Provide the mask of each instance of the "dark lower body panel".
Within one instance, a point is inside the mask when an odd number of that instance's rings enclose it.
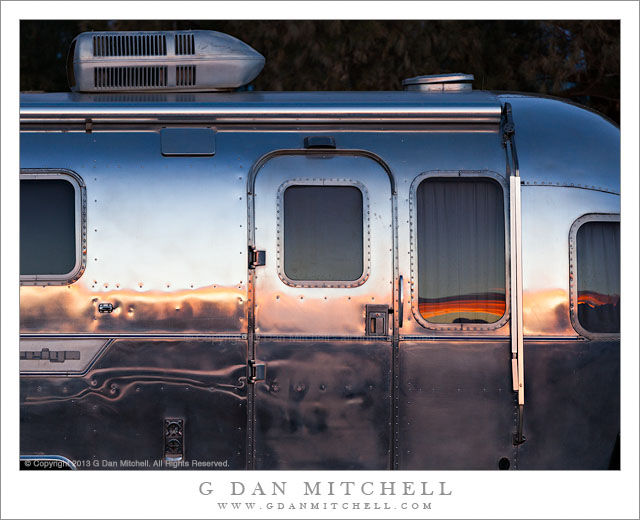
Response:
[[[615,469],[615,450],[617,438],[620,432],[620,341],[609,341],[525,342],[525,400],[524,431],[527,441],[518,448],[518,469],[560,469],[585,470],[592,469],[607,470],[612,464]]]
[[[390,465],[391,415],[391,343],[383,341],[273,341],[259,340],[257,344],[257,357],[267,365],[266,380],[258,384],[256,390],[256,469],[368,469],[388,469]]]
[[[165,419],[182,419],[182,461],[187,468],[211,469],[214,462],[220,463],[219,468],[244,469],[246,460],[246,367],[247,341],[122,339],[114,341],[84,376],[26,376],[21,378],[20,403],[20,453],[24,455],[60,455],[77,462],[78,469],[159,469],[158,461],[164,461],[166,453]],[[139,461],[130,466],[123,466],[122,461]],[[204,466],[193,466],[191,461],[197,461]]]
[[[256,340],[257,359],[266,365],[266,379],[255,384],[255,468],[263,469],[391,469],[393,423],[397,418],[399,470],[565,469],[615,469],[620,428],[620,341],[525,341],[525,375],[524,444],[514,446],[518,415],[517,394],[512,391],[510,345],[508,341],[401,341],[399,347],[399,410],[395,418],[392,403],[392,345],[387,341]],[[182,467],[192,469],[245,469],[247,460],[247,343],[243,340],[178,339],[120,339],[113,342],[84,376],[23,376],[21,380],[21,455],[57,455],[79,462],[78,469],[157,469],[167,454],[166,419],[182,420]],[[144,462],[148,465],[121,466],[126,460]]]
[[[400,341],[399,353],[400,394],[399,411],[399,469],[412,470],[479,470],[498,469],[501,459],[507,459],[509,467],[513,468],[516,462],[516,450],[513,444],[517,418],[517,394],[512,391],[510,344],[505,341],[495,342],[467,341],[407,341]]]

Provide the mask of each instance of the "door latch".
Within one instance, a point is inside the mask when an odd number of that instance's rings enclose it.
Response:
[[[262,250],[258,250],[254,247],[252,245],[249,249],[249,269],[254,269],[259,266],[264,266],[266,262],[266,251]]]
[[[256,360],[249,360],[248,365],[249,372],[248,379],[249,384],[255,384],[256,382],[265,380],[266,374],[266,368],[265,364],[261,363],[257,363]]]
[[[366,305],[366,335],[371,336],[386,336],[388,331],[388,324],[389,308],[385,305],[370,305]]]

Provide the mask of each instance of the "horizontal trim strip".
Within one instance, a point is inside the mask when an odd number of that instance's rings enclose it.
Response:
[[[113,93],[93,95],[59,93],[41,94],[21,94],[20,121],[83,121],[88,118],[95,122],[131,120],[146,121],[196,120],[202,118],[217,122],[233,121],[256,122],[366,122],[379,123],[384,121],[401,122],[464,122],[501,124],[501,104],[494,95],[484,92],[433,94],[400,91],[396,92],[343,92],[295,93],[273,92],[227,93],[168,93],[158,92],[123,94]]]
[[[23,339],[96,339],[100,338],[109,339],[235,339],[247,340],[246,334],[128,334],[48,334],[26,333],[19,336]],[[392,336],[317,336],[297,334],[256,334],[255,338],[259,340],[318,341],[392,341]],[[425,336],[400,336],[400,341],[510,341],[510,336],[494,336],[487,334],[482,336],[478,335]],[[524,340],[529,342],[544,341],[589,341],[581,336],[525,336]]]
[[[553,187],[574,188],[595,191],[603,192],[609,194],[620,195],[620,193],[616,191],[601,187],[592,186],[579,184],[580,183],[566,183],[542,181],[531,181],[533,180],[525,181],[523,179],[522,184],[523,187]]]
[[[489,117],[462,115],[458,116],[447,114],[426,116],[400,113],[389,115],[383,115],[379,113],[363,114],[329,114],[323,115],[289,114],[246,114],[242,115],[194,113],[159,114],[123,113],[118,115],[89,112],[81,112],[70,114],[62,114],[56,111],[50,113],[22,111],[20,120],[21,124],[32,123],[70,123],[83,124],[89,119],[93,124],[126,122],[135,123],[185,123],[199,122],[212,124],[227,123],[243,123],[247,124],[262,123],[292,124],[311,123],[367,123],[371,124],[390,123],[456,123],[499,124],[499,120]]]
[[[19,338],[26,339],[100,339],[136,339],[140,338],[147,339],[234,339],[247,340],[247,334],[157,334],[151,333],[129,334],[103,334],[99,333],[87,334],[57,334],[35,333],[22,333]],[[321,341],[384,341],[388,342],[392,340],[392,336],[366,336],[330,335],[321,336],[309,335],[265,335],[259,334],[254,337],[259,340],[281,340],[302,341],[306,340]],[[432,336],[418,335],[414,336],[404,335],[399,336],[400,341],[510,341],[510,336],[498,336],[487,334],[485,335],[444,335]],[[562,341],[586,341],[587,339],[581,336],[525,336],[524,340],[529,342]]]
[[[450,341],[499,341],[510,342],[510,336],[497,336],[486,334],[488,335],[457,335],[445,336],[441,335],[437,336],[412,336],[406,335],[400,336],[400,341],[431,341],[435,342]],[[586,339],[580,336],[524,336],[524,342],[568,341],[585,341]]]
[[[352,341],[373,342],[377,341],[388,342],[392,342],[392,336],[346,336],[337,335],[333,336],[327,335],[297,335],[293,334],[291,335],[255,335],[255,340],[292,341]]]
[[[19,338],[26,339],[38,339],[36,338],[51,339],[56,338],[63,339],[97,339],[101,338],[108,339],[135,339],[139,338],[148,339],[238,339],[247,340],[247,334],[189,334],[149,333],[131,333],[127,334],[101,333],[96,333],[78,334],[72,333],[68,334],[56,333],[49,334],[45,333],[22,333]]]

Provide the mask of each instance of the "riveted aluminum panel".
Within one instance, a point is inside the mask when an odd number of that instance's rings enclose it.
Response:
[[[498,469],[498,461],[505,456],[513,468],[516,463],[516,451],[513,445],[513,435],[516,431],[517,394],[512,391],[510,356],[511,349],[508,341],[487,340],[437,341],[400,341],[399,353],[400,385],[399,444],[399,469],[411,470]]]
[[[388,469],[390,460],[391,364],[391,343],[378,341],[354,341],[284,340],[277,341],[257,340],[257,357],[267,364],[266,380],[256,385],[256,469]]]
[[[402,394],[400,467],[420,469],[452,466],[464,457],[483,468],[493,467],[516,426],[510,376],[508,324],[499,330],[472,333],[467,352],[462,341],[438,342],[410,316],[410,185],[421,172],[433,170],[488,170],[504,173],[505,157],[497,124],[414,125],[431,117],[427,104],[411,115],[412,127],[396,124],[402,102],[381,112],[358,104],[355,117],[348,114],[357,93],[343,98],[327,96],[328,104],[318,109],[319,95],[300,111],[285,104],[305,96],[280,97],[282,113],[265,106],[260,114],[251,110],[271,98],[226,112],[202,111],[197,97],[182,100],[196,116],[181,114],[179,105],[163,108],[161,96],[101,98],[109,110],[81,112],[88,107],[58,96],[41,98],[23,113],[26,122],[32,115],[52,121],[98,114],[129,124],[123,131],[63,132],[24,132],[21,145],[22,168],[67,168],[79,173],[87,184],[88,220],[88,263],[82,278],[67,287],[21,287],[21,331],[26,334],[93,334],[105,337],[122,334],[237,334],[239,347],[232,364],[240,377],[246,376],[246,356],[240,360],[240,334],[247,333],[247,172],[263,155],[278,149],[301,149],[307,135],[333,135],[338,149],[372,150],[381,157],[393,173],[398,193],[398,273],[404,276],[404,322],[400,332]],[[513,100],[523,185],[524,334],[578,337],[569,320],[569,228],[576,217],[589,212],[617,213],[620,197],[603,192],[616,190],[603,179],[614,174],[603,165],[616,163],[595,149],[608,147],[609,138],[587,151],[574,139],[533,124],[542,140],[553,134],[557,142],[545,152],[521,151],[526,118],[519,119],[518,102]],[[332,343],[315,338],[287,343],[258,337],[257,360],[268,359],[267,382],[257,385],[258,463],[271,468],[281,459],[292,469],[300,461],[310,467],[323,462],[318,453],[332,451],[332,440],[314,431],[322,421],[315,420],[311,389],[300,402],[296,374],[303,373],[303,381],[316,381],[335,372],[318,370],[333,358],[365,396],[359,371],[390,370],[391,343],[352,340],[353,348],[343,353],[344,337]],[[85,447],[81,445],[93,433],[86,428],[76,434],[67,423],[77,417],[74,409],[114,428],[121,452],[131,433],[144,432],[152,416],[182,411],[154,398],[144,401],[127,386],[122,411],[139,429],[126,428],[108,406],[121,402],[94,390],[73,404],[83,378],[23,378],[24,395],[35,395],[39,386],[56,400],[23,403],[29,421],[22,423],[23,439],[45,441],[65,455],[73,446],[90,456],[104,443],[105,430]],[[139,101],[144,104],[143,118],[192,118],[190,122],[219,120],[296,121],[296,126],[217,127],[215,157],[161,157],[159,127],[135,127],[131,115]],[[360,423],[343,414],[336,419],[339,454],[332,467],[382,467],[382,442],[392,434],[378,417],[392,406],[385,395],[374,393],[378,402],[371,410],[357,409]],[[526,374],[525,436],[529,439],[520,449],[525,467],[538,455],[529,435],[549,443],[563,437],[543,430],[546,417],[536,417],[529,404],[563,399],[564,386],[553,396],[541,393],[540,368]],[[273,314],[271,334],[308,334],[301,324],[319,328],[344,318],[334,305],[304,307],[310,300],[303,294],[305,302],[294,305],[305,312],[279,315],[299,325],[282,329]],[[219,406],[205,398],[205,389],[189,388],[198,398],[182,402],[181,386],[171,384],[171,399],[198,413],[210,413]],[[272,395],[264,389],[273,374],[284,374],[292,384],[292,395]],[[446,390],[446,398],[427,398],[407,384],[418,380],[427,389],[431,378]],[[428,440],[442,441],[446,432],[432,428],[440,422],[455,434],[441,443],[447,457],[438,455]],[[604,121],[590,113],[570,125],[588,125],[595,135]],[[468,451],[467,435],[493,438],[475,454]],[[340,325],[342,334],[364,335],[364,304],[357,332],[353,321]],[[598,190],[592,168],[604,171],[601,192],[581,188],[591,179]],[[575,188],[547,187],[548,179],[537,174],[559,175],[569,173],[553,183],[575,184]],[[277,438],[286,428],[284,418],[292,418],[300,436]],[[486,396],[479,385],[487,381],[502,391],[500,397]],[[301,439],[317,441],[317,451],[304,454]],[[100,314],[96,307],[102,302],[114,302],[113,314]],[[350,398],[335,394],[333,400],[348,403],[335,409],[352,411]],[[186,361],[170,356],[164,374]],[[374,125],[342,127],[340,121],[358,122],[358,118]],[[207,432],[217,431],[216,421],[203,418]],[[197,365],[188,365],[200,382],[205,376]],[[460,393],[454,383],[471,373]],[[375,430],[359,426],[376,416]],[[569,444],[571,453],[582,453],[583,445]],[[353,440],[349,432],[365,436],[362,445]],[[269,309],[258,307],[257,318],[268,316]],[[160,354],[164,348],[148,348],[145,355]],[[63,425],[47,437],[48,424]],[[497,425],[486,421],[486,416],[500,416]],[[134,415],[145,405],[144,422]],[[244,468],[245,453],[233,465]],[[85,404],[98,405],[95,417]],[[355,462],[347,456],[347,449],[358,455]],[[127,345],[152,340],[117,341]],[[403,452],[409,439],[415,451]],[[280,417],[278,429],[269,420]],[[476,437],[471,437],[470,446],[479,446]],[[370,462],[363,453],[375,453]],[[530,353],[525,351],[525,371]],[[548,367],[556,361],[545,358]],[[530,396],[536,384],[538,395]]]
[[[517,150],[523,186],[542,185],[578,186],[604,190],[620,193],[620,131],[617,126],[599,114],[561,100],[530,96],[522,96],[505,94],[499,96],[500,100],[511,104],[516,128]]]
[[[295,154],[275,155],[257,170],[255,184],[255,247],[266,252],[266,265],[256,269],[254,277],[256,300],[256,334],[346,335],[365,336],[365,308],[367,304],[379,304],[392,305],[393,260],[392,197],[389,175],[378,162],[361,154],[344,152],[348,155],[300,152]],[[283,274],[282,196],[286,188],[292,185],[332,186],[355,186],[363,193],[363,263],[364,269],[362,277],[356,281],[315,281],[311,284],[287,279]]]
[[[434,331],[425,327],[426,321],[416,318],[413,308],[417,309],[417,277],[416,252],[414,246],[416,238],[411,236],[417,225],[415,206],[412,202],[414,198],[414,191],[421,179],[430,175],[437,176],[491,177],[499,181],[508,197],[508,188],[505,184],[505,154],[498,132],[470,133],[463,132],[446,134],[410,134],[402,136],[402,142],[398,147],[407,152],[402,161],[397,162],[398,157],[393,153],[389,158],[389,165],[393,170],[398,189],[398,266],[404,282],[403,325],[399,331],[401,336],[406,338],[433,335]],[[469,325],[469,330],[463,333],[471,336],[477,336],[479,332],[484,336],[505,337],[509,335],[508,311],[503,320],[490,326],[479,326]],[[437,336],[460,336],[459,326],[457,330],[437,330]],[[508,259],[508,240],[505,240],[505,263]],[[508,230],[508,212],[505,210],[505,229]],[[505,271],[509,276],[508,265]]]
[[[214,157],[162,157],[158,131],[120,133],[23,133],[21,143],[22,167],[65,167],[77,172],[85,181],[87,201],[87,265],[81,278],[69,286],[21,286],[21,333],[27,333],[246,333],[245,305],[246,297],[246,171],[238,161],[237,148],[226,147]],[[113,303],[113,313],[102,313],[97,309],[100,303]]]
[[[571,188],[540,186],[522,186],[522,231],[523,285],[523,319],[525,336],[543,336],[547,335],[570,336],[579,335],[571,323],[569,308],[570,302],[569,277],[571,273],[569,247],[570,232],[573,222],[583,215],[591,213],[620,213],[620,196],[597,191]]]
[[[180,418],[184,420],[184,452],[186,461],[196,460],[202,462],[227,461],[225,469],[243,469],[245,465],[246,417],[246,341],[182,340],[142,340],[116,340],[86,374],[78,377],[43,376],[22,376],[20,393],[20,452],[27,455],[40,453],[62,455],[73,461],[82,461],[77,469],[128,469],[119,464],[119,460],[148,461],[148,469],[160,469],[152,464],[164,457],[164,418]],[[115,466],[106,466],[102,461],[116,462]]]
[[[620,432],[620,341],[561,341],[529,342],[525,341],[525,380],[527,384],[527,398],[524,420],[524,430],[527,441],[518,447],[518,469],[568,469],[579,470],[596,469],[605,470],[609,468],[617,436]],[[621,438],[623,444],[628,440],[623,434]]]

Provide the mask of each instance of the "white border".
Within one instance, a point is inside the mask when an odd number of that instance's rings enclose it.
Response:
[[[18,213],[18,162],[19,19],[107,18],[112,19],[180,18],[197,19],[370,18],[407,19],[525,19],[622,19],[622,223],[623,299],[637,302],[638,278],[638,62],[638,2],[366,2],[323,3],[263,2],[230,3],[200,2],[155,2],[1,2],[2,93],[2,280],[2,518],[134,518],[300,517],[304,512],[263,510],[256,513],[221,511],[214,506],[230,480],[242,480],[249,486],[257,480],[288,480],[291,485],[302,480],[446,480],[454,495],[432,500],[434,508],[426,514],[419,512],[414,517],[453,518],[638,518],[638,326],[633,304],[624,307],[622,321],[622,470],[618,472],[403,472],[398,474],[371,472],[284,472],[242,473],[184,472],[172,474],[129,472],[88,473],[70,472],[18,472],[18,358],[14,346],[18,339],[18,230],[15,224]],[[387,518],[389,511],[322,511],[315,517]],[[208,498],[198,494],[198,484],[204,480],[211,481],[217,493]],[[405,516],[400,510],[392,516]]]

